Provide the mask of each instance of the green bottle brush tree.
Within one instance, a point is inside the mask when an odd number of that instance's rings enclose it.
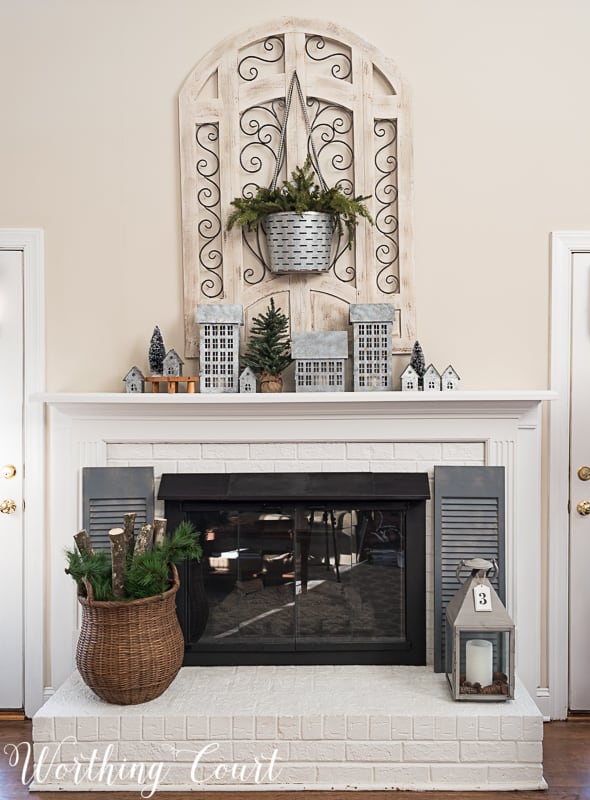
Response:
[[[282,371],[293,362],[290,351],[289,326],[289,320],[280,308],[275,307],[274,298],[271,297],[267,310],[253,319],[246,351],[242,359],[243,364],[250,367],[260,378],[261,392],[282,391]]]

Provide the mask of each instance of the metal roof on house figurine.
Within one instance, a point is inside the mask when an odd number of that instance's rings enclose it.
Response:
[[[344,359],[348,358],[348,336],[346,331],[319,331],[315,332],[296,332],[292,334],[291,343],[292,357],[296,359],[299,358],[333,358]]]
[[[344,391],[344,362],[348,357],[348,336],[346,331],[293,332],[291,339],[291,350],[292,356],[296,362],[295,384],[296,392]]]
[[[243,306],[240,304],[202,304],[197,307],[194,320],[198,323],[222,323],[243,325]]]
[[[396,311],[394,304],[381,303],[377,304],[351,304],[349,310],[349,320],[353,327],[353,347],[354,359],[353,374],[355,391],[388,391],[392,389],[392,334]]]
[[[243,306],[235,304],[203,304],[198,307],[195,316],[196,322],[200,324],[200,341],[199,345],[200,361],[200,392],[205,393],[232,393],[238,391],[239,381],[239,328],[243,323]]]
[[[361,304],[353,304],[349,305],[349,320],[351,324],[366,322],[394,322],[396,317],[397,309],[393,304],[387,303]]]

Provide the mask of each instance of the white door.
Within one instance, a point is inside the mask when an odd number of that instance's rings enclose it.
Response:
[[[0,585],[0,709],[21,709],[24,701],[23,627],[23,384],[23,359],[24,353],[23,330],[23,255],[21,251],[0,250],[0,491],[0,563],[2,567],[2,579]]]
[[[569,706],[572,711],[590,711],[590,458],[590,253],[575,253],[573,257],[572,284],[572,340],[570,458],[570,647]]]

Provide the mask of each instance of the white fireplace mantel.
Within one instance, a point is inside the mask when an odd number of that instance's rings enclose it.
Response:
[[[71,673],[77,626],[77,611],[71,579],[64,575],[64,551],[80,524],[81,467],[106,465],[108,446],[129,444],[184,443],[345,443],[342,450],[359,443],[482,443],[485,465],[506,467],[506,568],[507,606],[517,625],[517,671],[534,698],[540,685],[541,571],[541,403],[556,397],[550,391],[507,391],[473,392],[460,391],[432,393],[344,393],[256,395],[224,394],[46,394],[37,396],[48,408],[49,449],[48,474],[49,527],[48,541],[49,583],[49,659],[51,684],[56,687]],[[393,459],[390,471],[397,470]]]
[[[92,409],[108,416],[140,413],[148,410],[165,408],[173,416],[191,415],[195,408],[213,409],[221,415],[239,414],[239,408],[258,416],[267,414],[282,415],[297,408],[302,414],[332,414],[342,410],[353,413],[371,412],[380,413],[396,408],[402,413],[418,416],[424,413],[456,414],[457,409],[471,409],[470,414],[478,410],[485,414],[519,414],[527,408],[537,407],[542,401],[556,399],[556,393],[545,390],[533,390],[523,391],[504,391],[393,392],[290,393],[246,394],[222,393],[196,394],[180,393],[171,395],[166,393],[48,393],[37,395],[37,399],[77,417],[89,416]]]

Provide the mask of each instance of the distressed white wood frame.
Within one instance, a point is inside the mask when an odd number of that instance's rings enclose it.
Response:
[[[0,249],[21,251],[23,256],[24,338],[24,399],[23,416],[24,426],[23,451],[26,468],[23,487],[26,511],[23,517],[23,548],[24,570],[23,578],[24,680],[25,714],[31,717],[43,703],[44,663],[45,555],[45,438],[43,405],[32,399],[33,395],[43,391],[45,386],[45,309],[44,286],[44,233],[37,229],[0,229]]]
[[[569,671],[569,509],[570,413],[571,340],[572,311],[571,307],[573,255],[580,252],[590,252],[590,231],[557,231],[551,235],[551,288],[550,369],[551,389],[558,394],[550,409],[549,446],[549,479],[548,624],[549,685],[551,701],[550,716],[554,719],[566,719],[569,697],[568,675]]]
[[[247,336],[250,320],[266,308],[272,295],[289,318],[292,331],[347,329],[349,303],[392,302],[398,310],[393,333],[393,352],[410,352],[416,337],[413,270],[412,221],[412,146],[408,93],[394,63],[356,35],[330,23],[288,18],[249,30],[219,44],[199,62],[182,87],[179,98],[184,280],[185,351],[188,357],[198,357],[198,327],[193,319],[198,303],[243,303]],[[368,204],[377,223],[374,227],[361,220],[352,250],[341,243],[342,255],[326,274],[271,274],[264,264],[265,247],[263,234],[225,231],[232,198],[271,182],[288,84],[295,69],[308,102],[314,142],[325,179],[330,186],[341,178],[354,195],[371,195]],[[303,116],[295,91],[289,116],[286,152],[279,183],[304,161],[310,147]],[[334,159],[331,139],[337,139],[341,154]]]

